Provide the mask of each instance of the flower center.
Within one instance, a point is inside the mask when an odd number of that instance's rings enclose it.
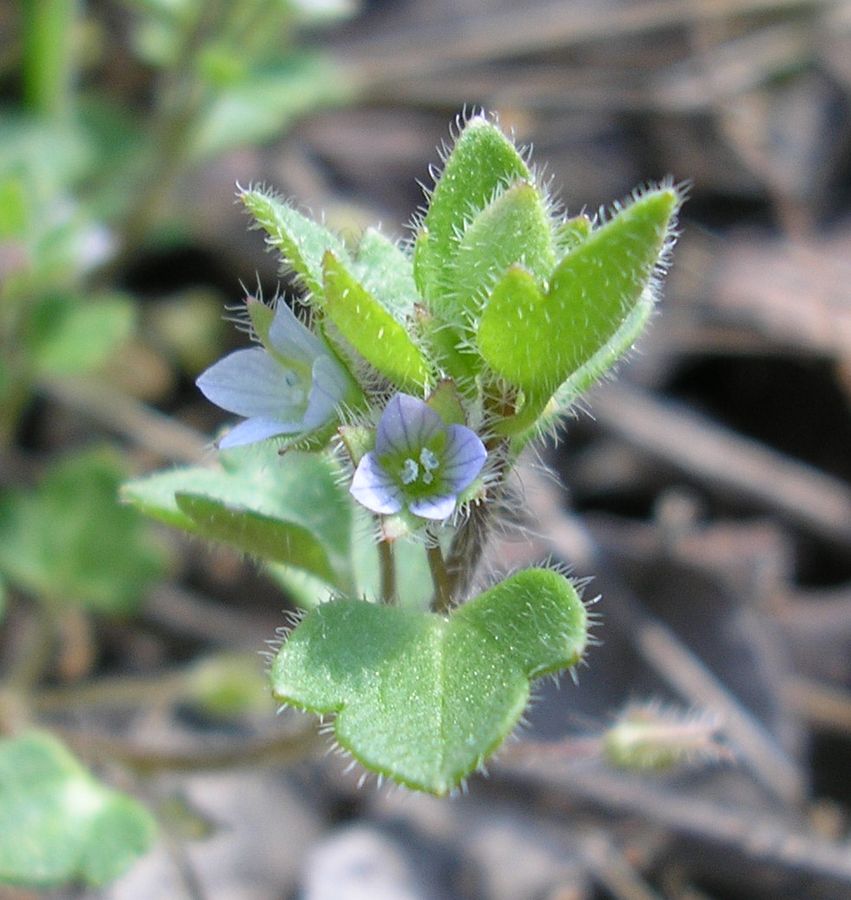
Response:
[[[438,458],[429,448],[423,446],[417,459],[410,457],[404,459],[401,467],[400,478],[403,484],[407,486],[429,486],[434,482],[435,474],[440,465]]]

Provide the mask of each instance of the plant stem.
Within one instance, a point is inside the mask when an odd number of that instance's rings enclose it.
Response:
[[[381,574],[381,594],[383,603],[387,605],[395,605],[398,601],[394,555],[392,544],[386,540],[381,540],[378,545]]]
[[[452,597],[451,584],[449,576],[440,546],[436,543],[427,547],[427,556],[434,586],[433,608],[437,613],[445,614],[450,611],[452,604]]]
[[[487,501],[471,505],[469,516],[456,533],[450,546],[447,564],[449,592],[452,597],[457,598],[463,594],[471,583],[478,563],[483,553],[490,527],[494,517],[494,510],[501,500],[507,475],[510,465],[510,444],[507,438],[496,438],[486,444],[489,456],[495,457],[496,462],[492,468]]]
[[[446,566],[449,594],[454,597],[459,597],[466,591],[472,580],[478,563],[483,553],[492,514],[489,502],[471,506],[469,517],[459,529],[453,538]]]

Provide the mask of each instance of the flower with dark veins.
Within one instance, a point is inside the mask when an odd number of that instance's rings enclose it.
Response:
[[[322,339],[310,331],[282,301],[273,310],[257,300],[249,299],[248,304],[249,315],[262,346],[237,350],[208,368],[195,383],[211,403],[247,419],[226,433],[218,444],[223,449],[257,442],[271,437],[311,432],[334,419],[339,405],[351,399],[355,388],[352,379]]]
[[[406,508],[415,515],[430,520],[445,520],[455,509],[460,494],[473,483],[484,465],[487,453],[482,441],[471,429],[459,424],[446,425],[440,415],[418,398],[402,393],[393,396],[385,408],[377,427],[375,448],[363,456],[356,469],[350,490],[351,494],[365,507],[378,514],[395,514]]]

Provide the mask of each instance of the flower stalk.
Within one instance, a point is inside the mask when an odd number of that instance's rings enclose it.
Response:
[[[383,603],[387,605],[396,605],[398,601],[395,562],[392,543],[387,540],[379,540],[378,545],[381,585],[381,598]]]
[[[432,607],[435,612],[445,616],[449,613],[453,604],[453,599],[451,581],[445,563],[440,545],[436,543],[427,546],[426,551],[434,589],[434,595]]]

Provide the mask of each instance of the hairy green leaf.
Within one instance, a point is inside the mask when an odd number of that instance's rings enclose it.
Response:
[[[339,259],[347,259],[348,255],[341,239],[320,224],[305,216],[277,197],[264,190],[255,188],[242,191],[239,198],[255,219],[259,227],[267,233],[269,244],[279,250],[282,255],[284,267],[292,270],[304,288],[316,297],[322,298],[322,261],[325,253],[330,250]]]
[[[491,289],[511,265],[518,263],[542,281],[548,277],[555,263],[551,230],[546,208],[538,189],[529,181],[520,181],[513,184],[500,194],[471,220],[458,244],[452,266],[453,271],[451,292],[435,301],[434,307],[439,316],[463,332],[471,324],[483,305]]]
[[[153,518],[203,537],[222,541],[253,555],[301,569],[343,590],[350,587],[351,508],[343,489],[338,485],[336,465],[327,456],[289,451],[281,458],[273,447],[258,445],[221,454],[223,469],[192,467],[161,473],[127,482],[121,489],[122,498]]]
[[[484,359],[495,373],[537,396],[552,391],[599,353],[621,328],[642,298],[652,298],[652,280],[678,204],[678,194],[672,187],[650,192],[634,201],[574,248],[555,268],[547,293],[538,292],[531,274],[513,268],[495,288],[483,314],[478,333],[478,345]]]
[[[178,491],[174,496],[178,508],[190,518],[198,531],[206,537],[224,542],[237,549],[261,558],[297,567],[313,573],[330,583],[335,583],[335,575],[330,563],[326,549],[312,532],[300,525],[240,507],[230,507],[212,498]]]
[[[399,323],[388,310],[359,283],[340,260],[329,252],[324,257],[324,301],[323,310],[349,344],[368,362],[401,390],[418,391],[429,379],[429,366],[422,352],[412,340],[406,327]]]
[[[399,323],[406,324],[413,311],[418,294],[413,275],[412,261],[400,247],[375,228],[367,228],[360,241],[354,271],[356,278],[394,317]]]
[[[429,206],[415,246],[414,273],[420,292],[429,306],[440,302],[452,289],[452,264],[460,237],[471,219],[495,198],[498,190],[518,180],[531,180],[531,173],[513,144],[497,127],[482,116],[476,116],[467,122],[448,157],[430,198]]]

